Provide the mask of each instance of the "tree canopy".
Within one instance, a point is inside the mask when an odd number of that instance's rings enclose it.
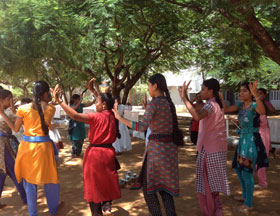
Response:
[[[279,82],[280,48],[280,25],[278,21],[280,17],[278,1],[258,0],[247,1],[241,0],[147,0],[81,0],[54,0],[50,1],[36,0],[3,0],[0,4],[0,72],[2,79],[2,83],[17,85],[40,79],[45,79],[52,84],[60,83],[66,91],[71,92],[76,87],[81,86],[81,82],[92,76],[96,77],[98,81],[108,79],[112,81],[113,93],[116,97],[123,91],[123,104],[127,99],[128,93],[138,80],[145,79],[152,73],[168,71],[179,72],[180,69],[195,65],[205,73],[224,80],[230,86],[235,86],[242,80],[258,79],[262,81],[266,87],[275,87]]]
[[[279,24],[280,16],[280,2],[271,0],[252,0],[248,1],[240,0],[219,0],[213,1],[193,0],[167,0],[165,1],[177,6],[183,10],[189,10],[202,15],[204,22],[208,22],[210,27],[203,29],[204,37],[201,37],[202,42],[199,42],[196,47],[199,53],[198,59],[195,63],[203,69],[207,73],[221,79],[230,86],[234,87],[242,81],[247,80],[249,81],[257,79],[262,82],[264,86],[269,88],[276,87],[280,80],[280,71],[279,67],[280,63],[280,28]]]

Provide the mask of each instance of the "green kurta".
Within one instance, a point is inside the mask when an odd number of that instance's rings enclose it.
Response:
[[[74,126],[73,130],[72,135],[70,138],[71,141],[80,140],[84,140],[86,138],[85,133],[85,124],[82,122],[80,122],[74,121]],[[79,113],[83,113],[83,109],[85,106],[85,104],[81,104],[79,108],[75,110]]]

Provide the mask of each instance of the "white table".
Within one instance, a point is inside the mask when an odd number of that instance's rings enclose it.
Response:
[[[93,105],[92,106],[83,108],[83,113],[87,113],[96,112],[96,105],[95,104]]]
[[[61,109],[60,105],[56,105],[55,107],[56,109],[55,113],[53,117],[54,118],[55,118],[59,119],[61,116]]]
[[[280,119],[278,118],[268,118],[269,126],[270,127],[271,141],[273,143],[280,143]]]
[[[131,110],[124,110],[124,118],[125,118],[132,121],[138,122],[139,120],[139,111],[133,110],[129,111]],[[132,135],[133,137],[142,138],[140,139],[145,139],[144,133],[142,132],[137,131],[133,130]]]
[[[139,111],[133,111],[135,110],[128,111],[130,110],[124,110],[124,114],[123,117],[131,121],[133,121],[138,122],[139,120]]]

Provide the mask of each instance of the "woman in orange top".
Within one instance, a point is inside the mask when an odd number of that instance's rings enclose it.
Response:
[[[48,205],[50,214],[52,215],[56,214],[59,206],[58,202],[59,198],[59,189],[57,169],[57,165],[55,155],[58,152],[55,146],[49,137],[49,128],[51,124],[51,120],[55,112],[54,106],[47,104],[51,100],[51,96],[49,92],[49,85],[44,81],[39,81],[35,83],[33,93],[35,97],[35,102],[28,104],[19,107],[17,113],[17,121],[13,124],[7,117],[3,111],[3,104],[0,102],[0,113],[11,129],[18,132],[23,123],[25,131],[23,138],[19,147],[15,163],[15,172],[18,182],[22,181],[27,195],[28,210],[30,216],[37,215],[37,185],[44,185]]]

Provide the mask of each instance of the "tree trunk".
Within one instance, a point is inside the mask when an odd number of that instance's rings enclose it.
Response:
[[[280,49],[269,33],[266,30],[259,21],[255,15],[254,8],[236,8],[238,7],[240,2],[243,2],[243,0],[231,0],[232,5],[241,13],[247,17],[242,21],[237,19],[225,10],[220,9],[220,13],[227,18],[227,19],[235,24],[248,33],[252,38],[256,44],[260,46],[260,47],[263,51],[265,55],[275,62],[280,65]]]
[[[122,99],[122,104],[126,104],[127,102],[128,96],[131,88],[127,89],[129,88],[125,88],[124,91],[124,93]]]
[[[267,56],[274,61],[279,65],[280,65],[280,49],[272,38],[266,30],[259,22],[253,13],[252,15],[247,18],[246,20],[248,24],[248,27],[247,32],[251,35],[253,39],[262,49],[266,56]],[[247,30],[245,29],[244,29],[245,31]]]
[[[22,88],[24,93],[24,97],[29,97],[29,95],[28,90],[26,86],[25,86]]]
[[[69,87],[69,103],[70,103],[73,93],[73,91],[76,89],[73,87]],[[65,97],[67,97],[66,94]]]

